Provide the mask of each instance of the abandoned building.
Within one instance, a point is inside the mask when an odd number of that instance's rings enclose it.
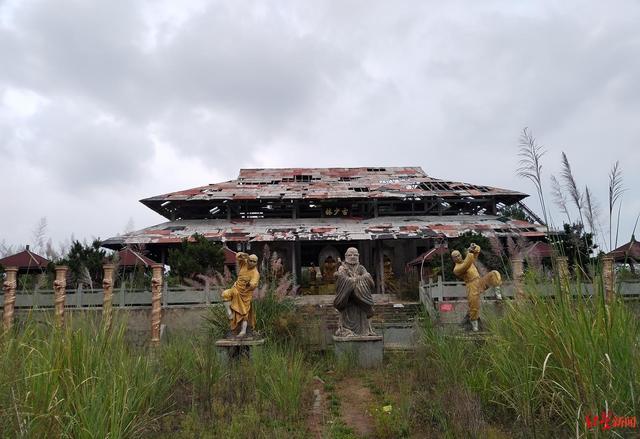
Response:
[[[233,251],[243,250],[261,255],[264,244],[268,244],[271,252],[277,252],[287,270],[300,280],[303,268],[327,266],[327,261],[340,261],[348,247],[358,247],[361,262],[378,280],[378,288],[382,290],[385,262],[396,273],[402,273],[406,263],[428,250],[441,245],[467,231],[502,237],[524,237],[534,241],[545,238],[544,226],[497,216],[501,207],[519,203],[531,216],[536,217],[521,202],[528,194],[493,187],[442,180],[428,176],[420,167],[378,167],[374,168],[327,168],[241,169],[237,179],[143,199],[142,203],[166,218],[167,222],[106,240],[102,245],[117,250],[129,245],[143,245],[154,259],[165,262],[168,248],[196,233],[223,244]]]

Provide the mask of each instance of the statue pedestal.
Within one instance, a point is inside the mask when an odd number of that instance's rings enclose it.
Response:
[[[251,358],[253,353],[257,350],[261,348],[265,341],[264,338],[257,339],[253,338],[232,338],[228,339],[221,339],[215,342],[216,350],[220,360],[224,364],[228,363],[231,360],[235,360],[242,357]]]
[[[334,335],[333,337],[336,359],[347,358],[352,359],[357,362],[358,366],[364,368],[375,368],[382,365],[383,357],[383,336],[353,336],[343,337]]]

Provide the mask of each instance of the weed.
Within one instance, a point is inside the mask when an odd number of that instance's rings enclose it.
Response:
[[[124,324],[115,325],[110,332],[94,327],[83,321],[70,322],[65,328],[58,329],[49,324],[39,325],[30,321],[24,324],[22,330],[0,336],[0,366],[4,372],[0,376],[0,436],[7,437],[18,435],[29,437],[131,437],[139,435],[153,425],[155,418],[167,412],[166,397],[174,380],[169,374],[161,378],[154,368],[153,357],[132,351],[124,340]]]

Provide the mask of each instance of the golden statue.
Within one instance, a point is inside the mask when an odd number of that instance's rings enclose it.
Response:
[[[499,288],[502,283],[501,276],[498,271],[493,270],[481,277],[475,265],[477,259],[481,249],[478,245],[472,243],[469,248],[466,256],[463,260],[461,253],[455,250],[450,254],[455,264],[453,271],[456,277],[460,278],[465,282],[469,307],[469,317],[473,331],[477,332],[479,329],[478,321],[480,308],[480,295],[490,287],[496,287],[496,297],[501,300],[502,298]]]
[[[396,294],[398,289],[394,274],[391,260],[388,256],[384,255],[383,260],[383,278],[385,290],[385,293],[390,294]]]
[[[317,273],[316,268],[313,262],[312,261],[308,270],[309,274],[309,280],[311,285],[315,285],[317,281]]]
[[[335,261],[330,254],[324,261],[322,267],[322,278],[325,283],[331,283],[335,282],[335,274],[337,269],[337,265]]]
[[[234,335],[240,325],[240,330],[237,336],[242,337],[246,336],[248,325],[250,324],[252,330],[255,329],[255,313],[254,309],[251,305],[253,292],[258,285],[260,279],[260,275],[257,269],[258,257],[255,255],[249,255],[242,252],[237,252],[236,257],[238,265],[238,272],[237,279],[233,286],[222,293],[222,297],[225,308],[230,321],[231,331]]]

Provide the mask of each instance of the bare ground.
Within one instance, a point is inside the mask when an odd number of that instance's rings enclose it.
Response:
[[[340,400],[341,420],[358,435],[362,437],[369,437],[374,432],[373,423],[373,419],[369,411],[374,402],[374,396],[359,378],[355,377],[348,377],[336,384],[336,393]]]

